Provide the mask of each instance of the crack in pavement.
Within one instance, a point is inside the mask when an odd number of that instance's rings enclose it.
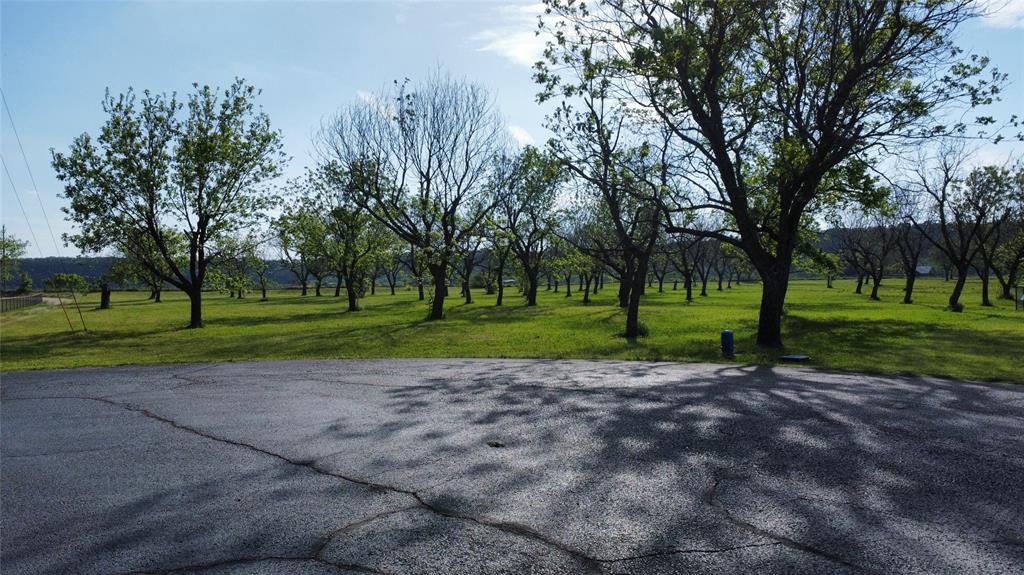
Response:
[[[380,575],[386,575],[384,572],[360,565],[336,563],[313,556],[255,556],[222,560],[212,562],[187,565],[159,570],[137,570],[120,573],[119,575],[167,575],[192,571],[203,571],[223,567],[272,561],[287,562],[313,562],[318,563],[341,570]]]
[[[587,567],[590,572],[598,572],[598,562],[582,552],[549,537],[527,526],[511,522],[495,521],[458,512],[454,510],[428,503],[417,491],[347,476],[321,467],[315,460],[299,460],[247,443],[220,437],[156,414],[144,408],[102,397],[77,396],[77,399],[100,402],[133,412],[210,440],[243,448],[283,461],[291,465],[305,468],[315,473],[331,477],[369,488],[376,491],[401,494],[410,497],[415,501],[414,508],[421,508],[440,516],[452,519],[468,521],[506,533],[523,537],[556,549],[572,557]]]
[[[512,522],[498,521],[463,513],[427,502],[417,491],[349,476],[324,468],[315,460],[300,460],[248,443],[218,436],[154,413],[146,408],[104,397],[78,396],[65,396],[61,399],[74,399],[99,402],[141,415],[209,440],[246,449],[316,473],[365,487],[375,491],[399,494],[413,499],[413,504],[365,518],[332,531],[321,537],[322,541],[312,557],[262,557],[231,560],[238,563],[273,560],[317,561],[341,568],[353,568],[348,566],[334,564],[324,559],[322,555],[331,541],[340,534],[391,515],[416,509],[422,509],[445,518],[467,521],[508,534],[525,538],[558,550],[580,562],[590,572],[602,572],[601,565],[664,556],[684,554],[710,554],[730,552],[746,548],[773,546],[778,545],[811,554],[859,571],[873,573],[868,569],[850,562],[835,554],[763,529],[733,516],[715,497],[722,478],[717,478],[705,498],[706,503],[728,522],[748,532],[773,541],[769,543],[750,544],[719,548],[670,549],[620,558],[596,558],[550,537],[528,526]],[[362,566],[353,566],[364,572],[381,573]],[[177,568],[156,573],[171,573],[189,568]]]
[[[597,558],[594,560],[603,563],[615,563],[682,554],[712,554],[725,553],[748,548],[766,547],[783,545],[782,542],[774,541],[770,543],[765,543],[747,544],[721,548],[717,548],[709,549],[705,548],[685,549],[673,548],[661,551],[655,551],[648,553],[632,556],[610,559],[605,559]]]
[[[751,523],[735,517],[721,502],[717,501],[715,497],[723,478],[717,476],[705,497],[705,502],[725,519],[734,525],[753,534],[770,539],[788,548],[811,554],[858,571],[878,575],[875,571],[848,561],[838,555],[761,528]]]

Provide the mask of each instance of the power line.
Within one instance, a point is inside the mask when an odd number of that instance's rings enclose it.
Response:
[[[37,240],[26,211],[21,200],[19,193],[7,166],[2,154],[0,154],[0,163],[2,166],[26,221],[26,224],[40,254],[40,257],[44,257],[41,246]],[[74,333],[74,328],[63,302],[58,293],[58,302],[69,324],[69,328]],[[86,327],[83,320],[83,328]],[[80,308],[79,313],[81,314]]]
[[[6,99],[6,96],[0,88],[0,98],[3,102],[4,107],[10,122],[11,129],[14,134],[37,199],[58,257],[62,257],[61,250],[48,218],[48,214],[42,202],[42,195],[32,173],[27,157]],[[77,298],[72,288],[70,292],[81,321],[83,325],[83,331],[88,331]],[[5,162],[4,169],[17,195],[17,189],[14,185]],[[58,300],[66,316],[67,312],[62,301],[58,293]],[[74,331],[70,318],[67,317],[70,329]],[[24,214],[25,212],[19,196],[18,201]],[[26,222],[31,230],[31,226],[26,215]],[[41,253],[41,246],[36,241]],[[32,234],[34,239],[36,237],[33,230]]]
[[[39,251],[40,257],[44,257],[41,246],[39,243],[32,227],[26,211],[24,207],[19,193],[14,183],[2,154],[0,154],[0,163],[2,163],[3,168],[9,182],[25,219],[34,243]]]
[[[40,191],[30,167],[23,145],[15,125],[6,97],[0,87],[0,99],[2,99],[5,110],[9,119],[13,134],[14,134],[32,185],[34,189],[50,235],[55,247],[58,257],[62,256],[60,248],[55,235],[50,224],[46,210],[43,204]]]

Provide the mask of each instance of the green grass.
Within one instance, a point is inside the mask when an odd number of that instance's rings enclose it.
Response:
[[[682,290],[648,294],[641,305],[641,318],[651,333],[634,344],[614,335],[623,329],[624,315],[615,305],[615,287],[606,287],[589,306],[581,304],[579,293],[566,300],[561,293],[541,292],[539,307],[527,308],[513,289],[506,296],[506,307],[494,307],[494,298],[477,291],[475,304],[465,306],[459,297],[450,297],[445,321],[425,322],[427,308],[411,291],[367,297],[360,312],[346,313],[344,298],[306,296],[288,291],[272,292],[269,301],[229,299],[226,295],[204,295],[205,329],[187,330],[188,301],[181,293],[166,293],[162,304],[149,303],[142,292],[115,293],[111,310],[97,310],[98,295],[79,299],[89,332],[70,333],[61,309],[47,304],[3,314],[0,324],[0,367],[5,371],[65,367],[290,358],[480,357],[585,358],[690,361],[720,361],[719,333],[723,328],[735,330],[739,363],[771,363],[778,352],[759,350],[754,344],[760,285],[746,284],[685,304]],[[893,278],[883,284],[880,303],[853,293],[852,281],[839,281],[831,291],[819,281],[794,281],[789,292],[784,331],[787,351],[811,354],[814,367],[877,373],[930,375],[1024,383],[1020,359],[1024,350],[1024,312],[1015,312],[1011,301],[999,300],[994,308],[981,308],[977,282],[969,283],[963,299],[968,309],[959,315],[942,309],[951,284],[936,280],[919,281],[913,305],[902,305],[901,280]],[[71,309],[72,320],[80,326],[78,314]]]

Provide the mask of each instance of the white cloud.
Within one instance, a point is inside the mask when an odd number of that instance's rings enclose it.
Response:
[[[994,28],[1011,28],[1024,29],[1024,0],[986,0],[981,3],[981,9],[986,13],[982,18],[982,22],[987,26]]]
[[[356,93],[357,97],[363,102],[367,104],[377,111],[377,113],[383,116],[391,116],[395,113],[394,108],[390,102],[382,101],[377,95],[367,91],[361,90],[357,90]]]
[[[516,140],[520,147],[531,145],[535,145],[535,141],[534,139],[527,130],[519,126],[513,125],[509,125],[508,130],[514,139]]]
[[[538,61],[542,59],[546,38],[536,34],[537,26],[537,16],[544,12],[544,4],[515,4],[497,7],[494,18],[496,25],[482,30],[471,36],[471,40],[480,43],[479,51],[492,52],[516,64],[531,67]]]

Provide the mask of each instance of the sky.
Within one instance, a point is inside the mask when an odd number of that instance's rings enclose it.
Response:
[[[490,88],[513,136],[520,144],[544,142],[550,134],[542,127],[546,109],[536,103],[530,65],[540,58],[543,40],[534,36],[539,4],[485,1],[445,2],[170,2],[2,2],[0,6],[0,85],[12,117],[0,110],[2,160],[10,175],[0,173],[0,222],[13,234],[32,243],[26,256],[78,255],[76,248],[62,245],[60,234],[72,231],[62,212],[61,186],[50,166],[50,149],[66,150],[75,136],[85,131],[95,134],[105,118],[100,105],[106,88],[116,95],[130,88],[186,94],[194,82],[224,87],[240,76],[262,90],[259,101],[282,136],[286,153],[292,158],[285,170],[285,177],[297,176],[311,161],[311,137],[322,121],[341,107],[396,80],[421,78],[439,66],[454,74]],[[1011,78],[1002,102],[988,111],[999,119],[1024,112],[1024,0],[993,0],[993,14],[963,27],[958,43],[967,50],[986,55]],[[981,156],[994,162],[1024,151],[1019,143],[986,148]],[[17,200],[19,194],[37,242],[33,238]],[[47,220],[58,242],[51,240]]]

